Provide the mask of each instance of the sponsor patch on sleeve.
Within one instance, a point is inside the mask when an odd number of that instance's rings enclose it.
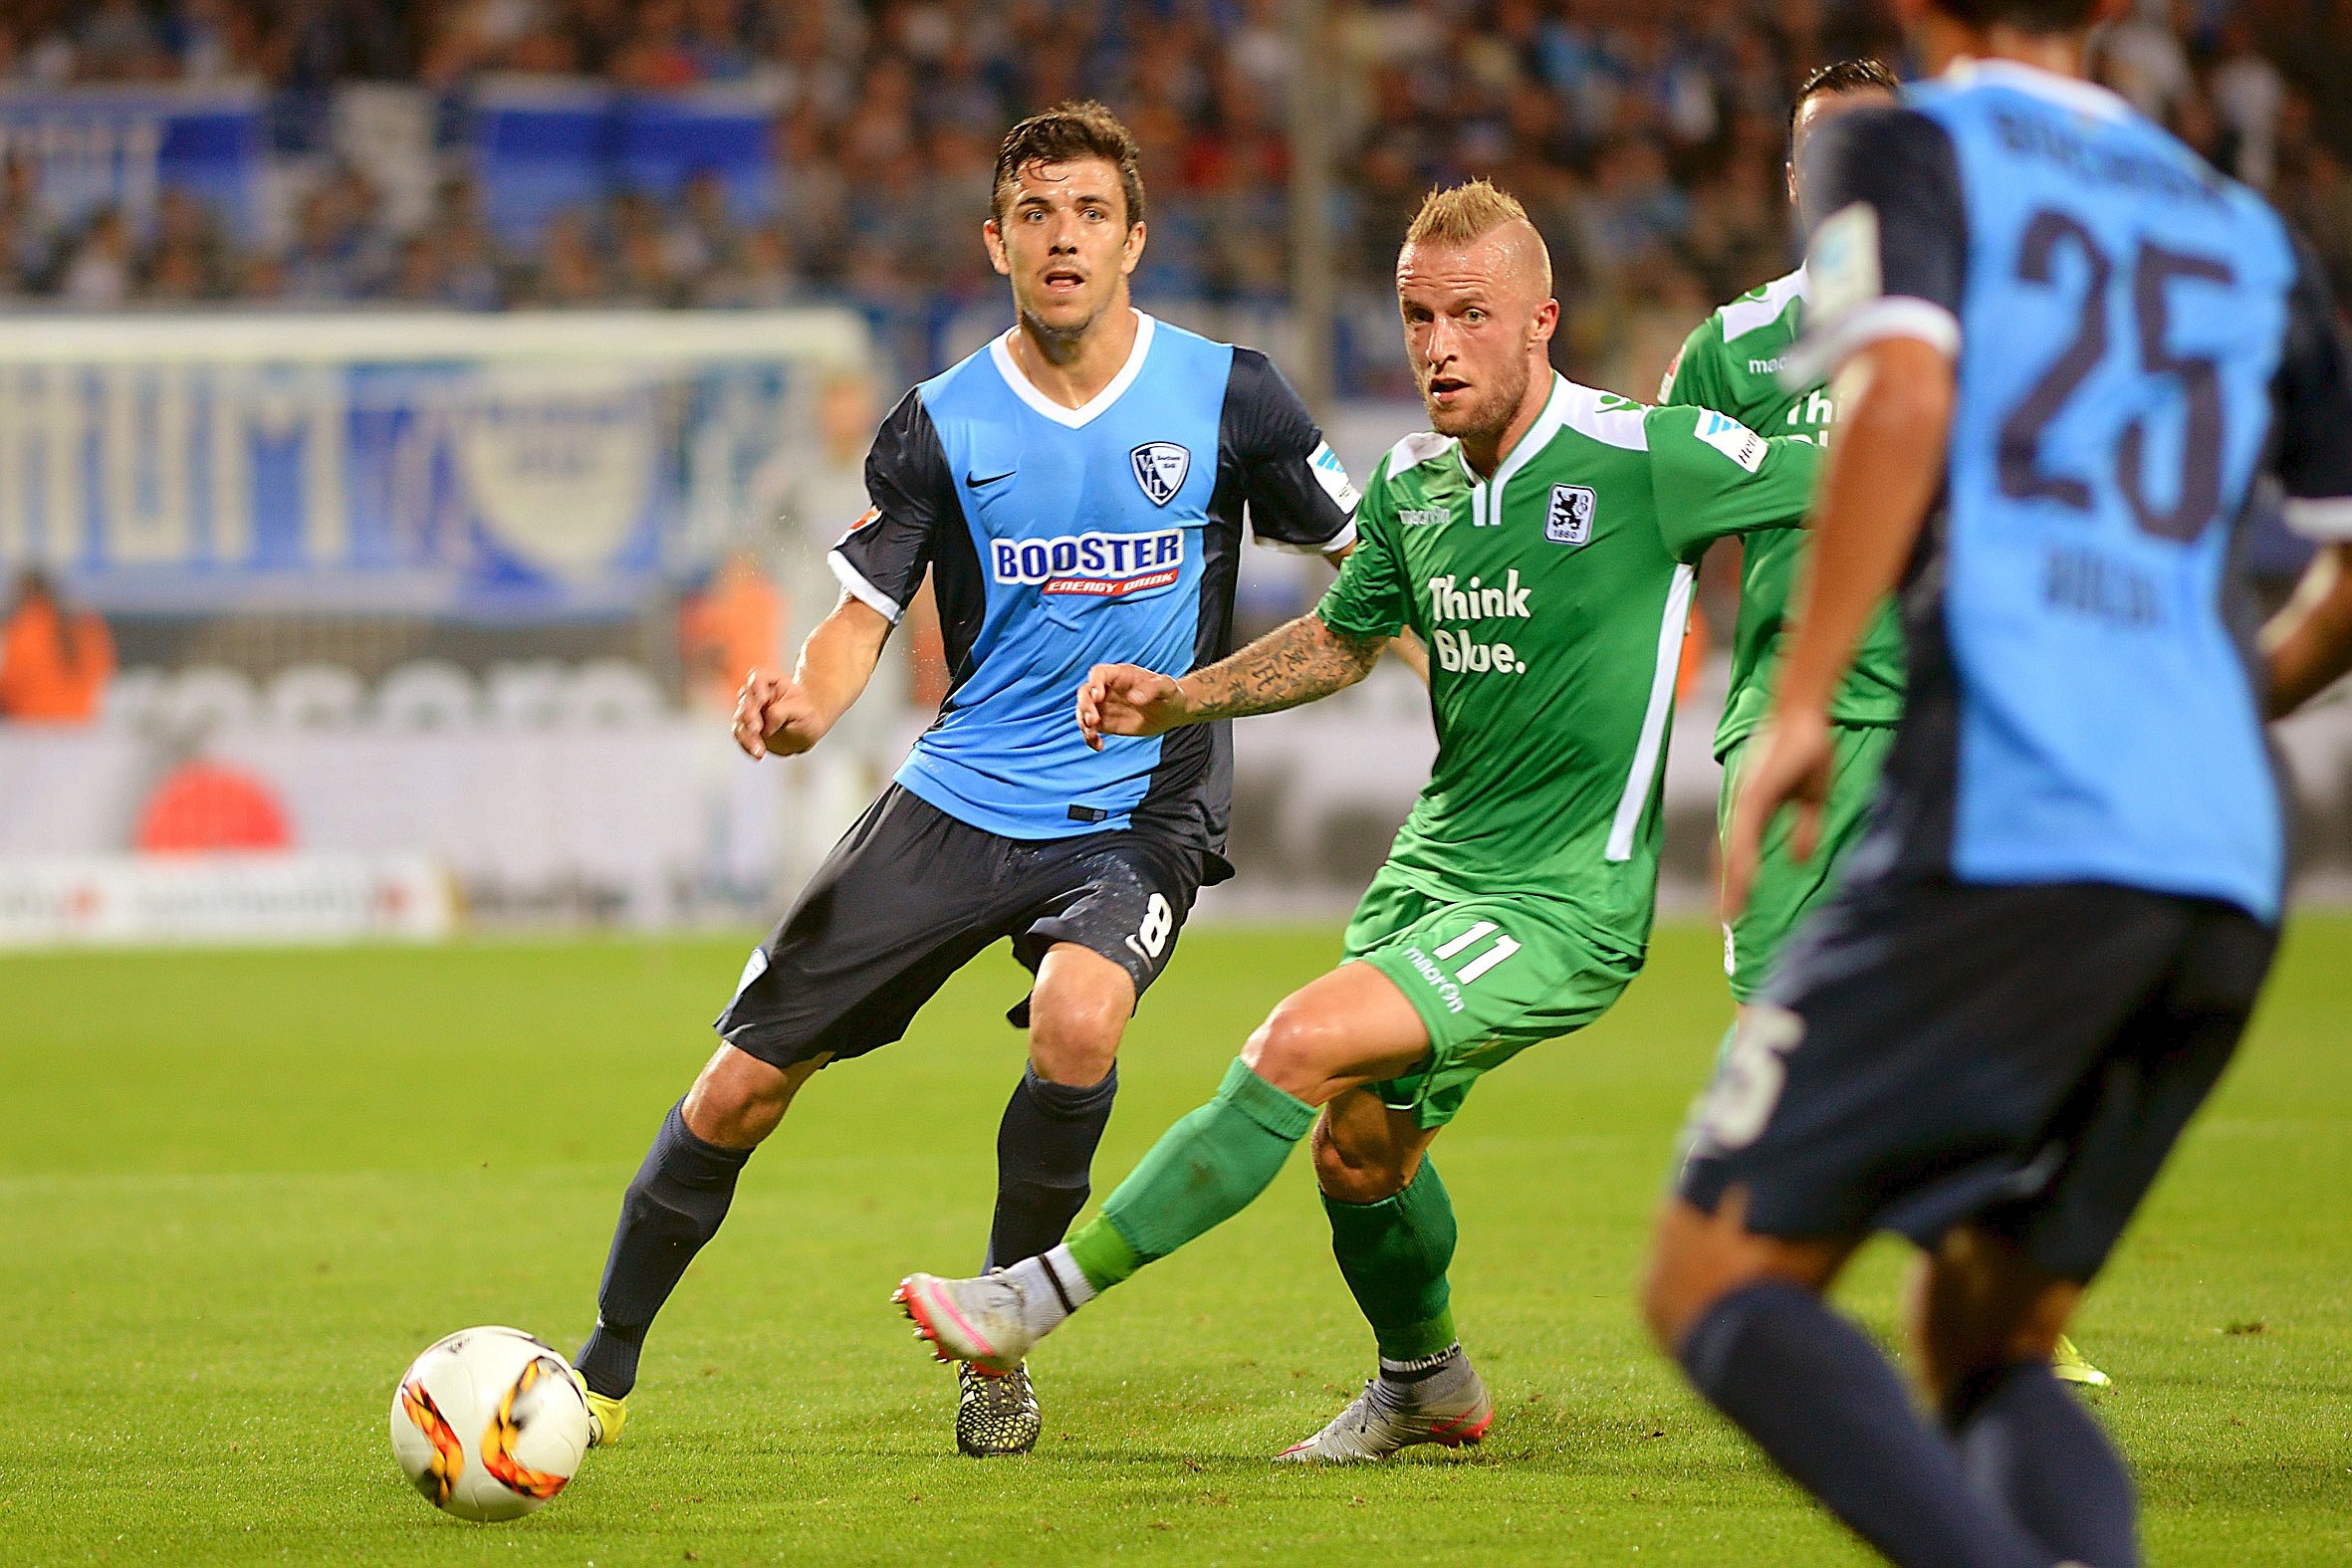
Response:
[[[1320,442],[1308,457],[1308,464],[1317,482],[1334,503],[1344,512],[1353,515],[1360,502],[1360,495],[1353,485],[1343,466],[1326,442]]]
[[[1753,474],[1760,471],[1767,451],[1765,440],[1737,420],[1713,411],[1702,411],[1695,430],[1698,438],[1721,452],[1743,469]]]
[[[1823,221],[1814,232],[1807,255],[1808,307],[1814,319],[1807,325],[1816,329],[1833,328],[1854,312],[1883,296],[1880,262],[1880,226],[1876,208],[1866,202],[1854,202]]]

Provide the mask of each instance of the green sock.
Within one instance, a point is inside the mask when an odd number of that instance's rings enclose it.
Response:
[[[1372,1204],[1348,1204],[1322,1196],[1332,1232],[1333,1250],[1346,1281],[1375,1333],[1380,1357],[1392,1361],[1416,1360],[1443,1352],[1456,1341],[1447,1273],[1458,1232],[1450,1199],[1432,1161],[1424,1158],[1412,1181],[1399,1194]]]
[[[1098,1217],[1070,1236],[1066,1244],[1087,1281],[1098,1291],[1125,1279],[1145,1263],[1166,1255],[1238,1213],[1264,1191],[1315,1119],[1316,1109],[1266,1081],[1238,1058],[1230,1067],[1216,1097],[1173,1125],[1106,1201]]]

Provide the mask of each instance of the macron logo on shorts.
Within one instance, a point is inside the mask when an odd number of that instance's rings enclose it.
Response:
[[[1042,540],[992,540],[991,555],[994,579],[1000,583],[1039,586],[1043,592],[1118,597],[1171,585],[1179,579],[1184,558],[1184,529],[1168,529],[1136,534],[1087,533]]]

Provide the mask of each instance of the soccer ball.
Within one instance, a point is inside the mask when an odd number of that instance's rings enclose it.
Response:
[[[401,1378],[392,1400],[389,1419],[391,1446],[400,1466],[423,1496],[439,1508],[470,1521],[504,1521],[538,1510],[571,1480],[589,1443],[590,1419],[585,1397],[562,1357],[551,1346],[517,1329],[487,1325],[454,1333],[428,1347]]]

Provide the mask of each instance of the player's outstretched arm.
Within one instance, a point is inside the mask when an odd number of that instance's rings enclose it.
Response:
[[[1098,749],[1103,735],[1154,736],[1180,726],[1285,709],[1316,700],[1361,681],[1380,657],[1388,637],[1358,637],[1336,631],[1311,612],[1281,627],[1224,660],[1179,680],[1131,665],[1095,665],[1079,690],[1075,712],[1088,745]]]
[[[2284,718],[2352,669],[2352,542],[2330,544],[2315,558],[2291,600],[2263,630],[2262,641],[2268,668],[2270,718]]]
[[[1726,915],[1743,909],[1765,828],[1784,805],[1798,809],[1790,846],[1801,860],[1812,853],[1829,784],[1832,753],[1827,714],[1863,628],[1902,573],[1943,474],[1954,395],[1954,364],[1946,350],[1915,338],[1896,336],[1859,349],[1840,378],[1838,435],[1826,458],[1812,520],[1811,567],[1794,640],[1781,667],[1772,718],[1736,802],[1725,867]]]
[[[862,692],[875,669],[892,624],[886,617],[846,592],[837,605],[806,639],[793,677],[758,669],[748,672],[734,716],[733,733],[739,747],[755,760],[770,754],[789,757],[811,751]]]

